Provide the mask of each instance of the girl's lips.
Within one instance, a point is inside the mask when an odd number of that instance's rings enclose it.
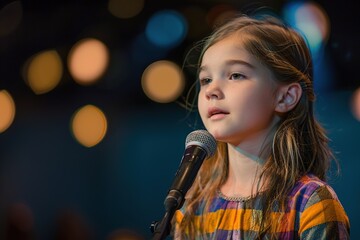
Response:
[[[230,113],[219,108],[213,107],[211,108],[209,108],[208,113],[208,118],[217,118],[215,119],[221,118],[226,115]]]

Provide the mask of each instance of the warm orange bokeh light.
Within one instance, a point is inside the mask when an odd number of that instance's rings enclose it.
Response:
[[[355,118],[359,121],[360,121],[360,88],[358,88],[353,94],[352,100],[351,104],[352,112]]]
[[[58,53],[54,50],[48,50],[50,51],[45,51],[34,56],[29,60],[25,70],[25,77],[29,86],[33,91],[33,92],[37,94],[41,94],[46,93],[54,89],[59,83],[62,77],[63,73],[63,67],[61,59]]]
[[[10,34],[16,30],[21,23],[21,22],[23,18],[23,7],[21,1],[7,1],[9,2],[7,5],[3,6],[3,1],[0,7],[0,36],[5,36]]]
[[[143,74],[142,79],[142,86],[143,90],[148,97],[152,100],[156,102],[163,103],[167,103],[175,100],[182,93],[185,84],[183,75],[181,70],[176,64],[169,61],[159,61],[152,64],[146,68]]]
[[[1,90],[0,93],[0,133],[5,131],[5,130],[9,128],[13,121],[15,116],[15,104],[10,94],[5,90]]]
[[[131,18],[137,15],[143,10],[144,4],[144,0],[109,0],[108,7],[109,12],[116,17],[125,19],[130,18]]]
[[[92,147],[98,144],[104,137],[107,131],[107,121],[105,116],[103,112],[98,108],[92,105],[86,105],[78,110],[74,115],[72,121],[72,129],[74,136],[78,142],[87,147]]]
[[[88,39],[84,39],[75,44],[71,50],[68,57],[68,64],[69,70],[72,76],[76,82],[83,85],[87,85],[91,84],[95,82],[103,75],[106,70],[108,66],[109,60],[109,52],[107,46],[102,42],[96,39],[90,38]]]

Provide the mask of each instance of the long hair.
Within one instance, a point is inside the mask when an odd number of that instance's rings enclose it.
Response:
[[[264,165],[260,171],[260,178],[266,185],[266,191],[262,193],[263,205],[262,213],[260,217],[253,216],[260,230],[257,238],[261,238],[266,235],[276,238],[276,233],[281,227],[281,218],[278,222],[271,221],[271,214],[275,204],[284,217],[285,208],[289,192],[298,180],[307,173],[312,173],[324,181],[331,161],[334,157],[328,145],[328,139],[324,130],[314,117],[313,104],[315,98],[313,86],[313,74],[311,54],[303,37],[295,30],[286,26],[277,19],[270,17],[264,18],[260,20],[251,18],[247,16],[241,16],[233,19],[215,30],[212,35],[205,40],[198,63],[201,64],[203,55],[208,48],[225,38],[236,33],[244,48],[272,71],[278,83],[285,84],[297,82],[301,85],[303,94],[296,107],[282,116],[272,140],[264,149],[270,149],[266,153]],[[186,232],[191,236],[204,234],[196,231],[195,224],[200,227],[202,222],[194,223],[194,210],[200,207],[206,212],[209,207],[212,198],[216,195],[216,191],[225,181],[228,174],[227,144],[219,143],[216,155],[205,161],[186,197],[186,206],[183,220],[178,228],[180,233]]]

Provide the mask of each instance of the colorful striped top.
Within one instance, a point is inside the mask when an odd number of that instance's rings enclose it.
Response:
[[[281,228],[277,233],[278,239],[314,239],[318,240],[337,239],[349,239],[350,231],[350,224],[347,216],[335,192],[330,186],[313,175],[310,174],[303,177],[293,188],[289,196],[289,200],[285,214],[286,221],[282,221]],[[261,213],[261,195],[244,201],[227,198],[220,194],[212,200],[209,212],[202,216],[203,210],[199,208],[195,213],[195,226],[199,229],[201,217],[204,224],[204,229],[207,236],[190,236],[180,237],[178,230],[179,225],[183,218],[183,214],[185,203],[183,207],[175,213],[176,222],[175,227],[174,239],[217,239],[221,240],[240,239],[256,239],[259,227],[254,223],[254,215]],[[275,210],[271,218],[275,221],[279,219],[279,213]],[[268,240],[268,236],[263,238]]]

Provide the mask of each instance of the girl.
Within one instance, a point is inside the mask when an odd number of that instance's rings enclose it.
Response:
[[[245,16],[241,16],[220,27],[206,40],[200,57],[198,75],[200,83],[200,90],[198,96],[198,109],[205,127],[218,141],[218,149],[214,156],[204,162],[192,187],[187,194],[183,207],[176,212],[173,223],[175,239],[345,239],[349,238],[349,220],[333,189],[325,182],[326,172],[333,156],[327,145],[328,140],[323,129],[315,119],[313,112],[314,95],[311,57],[304,39],[295,31],[270,18],[258,20]]]

